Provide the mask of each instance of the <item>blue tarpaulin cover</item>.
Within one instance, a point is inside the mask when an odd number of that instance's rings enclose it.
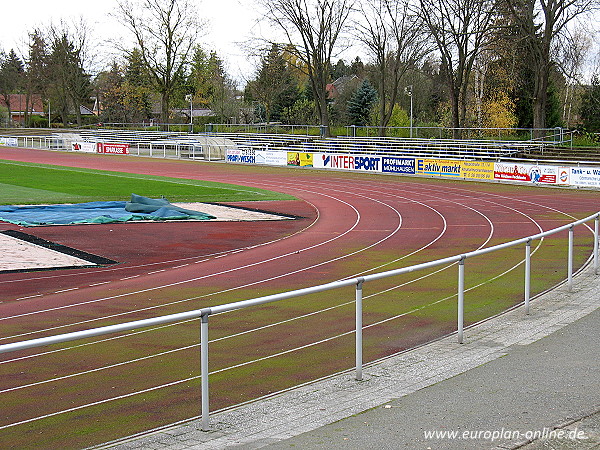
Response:
[[[210,220],[216,218],[206,213],[181,208],[171,204],[166,199],[152,199],[132,194],[131,201],[103,201],[74,204],[44,205],[14,206],[0,206],[0,221],[8,222],[22,226],[51,225],[94,223],[109,223],[133,221],[162,220]]]

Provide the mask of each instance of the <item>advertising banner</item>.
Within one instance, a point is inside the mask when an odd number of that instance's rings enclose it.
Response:
[[[0,145],[10,146],[17,147],[18,145],[18,138],[8,137],[3,137],[5,138],[0,138]]]
[[[285,166],[287,163],[287,153],[282,151],[256,151],[256,163],[275,166]]]
[[[494,162],[468,161],[461,161],[461,177],[466,179],[481,180],[494,180]]]
[[[494,164],[494,179],[499,180],[535,183],[552,184],[557,184],[558,180],[558,172],[559,170],[557,166],[550,166],[526,164],[514,163],[497,163]]]
[[[428,175],[457,178],[461,176],[461,161],[455,160],[431,159],[416,159],[416,168],[415,173],[419,175]]]
[[[382,157],[378,156],[369,156],[342,154],[315,153],[313,159],[314,168],[339,169],[373,172],[381,172],[381,163]]]
[[[93,153],[97,152],[97,144],[93,142],[72,142],[71,146],[73,151],[80,151],[84,152]]]
[[[415,174],[415,158],[387,157],[382,157],[382,172],[389,173]]]
[[[287,152],[287,165],[291,166],[308,167],[313,167],[313,155],[314,154],[310,153]]]
[[[570,183],[570,168],[568,167],[559,167],[558,170],[558,179],[557,183],[560,184],[565,185],[569,185]]]
[[[114,154],[129,154],[129,144],[121,144],[101,143],[97,143],[97,153]]]
[[[226,159],[227,162],[241,163],[250,164],[256,164],[256,151],[252,149],[228,149]]]
[[[474,180],[491,180],[524,183],[600,188],[600,168],[586,167],[573,167],[532,164],[525,162],[502,162],[472,161],[430,158],[419,158],[396,156],[382,156],[350,154],[293,152],[270,150],[260,151],[248,148],[227,149],[226,162],[249,164],[261,164],[275,166],[313,167],[321,169],[334,169],[366,172],[389,173],[410,175],[414,174],[447,178]],[[107,153],[128,153],[128,146],[120,144],[106,144],[98,143],[98,152]],[[82,142],[73,142],[73,149],[79,151],[90,151],[94,144]]]
[[[569,184],[573,186],[584,187],[589,187],[600,188],[600,168],[582,167],[570,167],[570,177]]]

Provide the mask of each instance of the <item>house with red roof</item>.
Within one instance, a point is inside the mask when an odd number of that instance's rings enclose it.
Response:
[[[45,116],[44,107],[41,95],[39,94],[34,94],[30,96],[29,105],[27,105],[27,98],[26,94],[10,94],[7,99],[4,95],[0,95],[0,106],[9,109],[11,113],[11,122],[16,123],[24,123],[26,110],[31,115]],[[10,105],[7,104],[9,101]]]

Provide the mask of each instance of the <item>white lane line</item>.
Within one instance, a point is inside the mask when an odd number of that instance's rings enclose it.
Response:
[[[74,287],[76,288],[72,288],[60,290],[54,292],[54,294],[55,294],[71,291],[77,290],[80,288],[78,287]]]
[[[167,271],[165,270],[167,269],[162,269],[160,270],[149,272],[148,271],[147,275],[159,273]]]
[[[140,276],[140,274],[136,275],[135,275],[122,278],[119,280],[126,280],[135,278]]]
[[[34,294],[36,295],[32,295],[19,298],[15,299],[18,301],[19,300],[23,300],[33,298],[40,297],[43,295],[41,294]]]

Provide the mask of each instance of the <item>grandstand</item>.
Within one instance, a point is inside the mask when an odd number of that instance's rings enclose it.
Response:
[[[61,149],[71,149],[71,144],[76,141],[128,144],[130,154],[142,156],[208,160],[223,160],[230,149],[317,153],[339,153],[398,156],[423,158],[462,159],[485,161],[495,161],[501,159],[522,159],[593,162],[598,161],[598,150],[578,152],[556,148],[553,142],[534,140],[517,141],[509,140],[437,139],[386,137],[340,137],[324,138],[316,136],[256,133],[202,133],[196,134],[175,132],[94,129],[82,130],[46,130],[37,135],[12,131],[0,135],[18,140],[18,147]]]

